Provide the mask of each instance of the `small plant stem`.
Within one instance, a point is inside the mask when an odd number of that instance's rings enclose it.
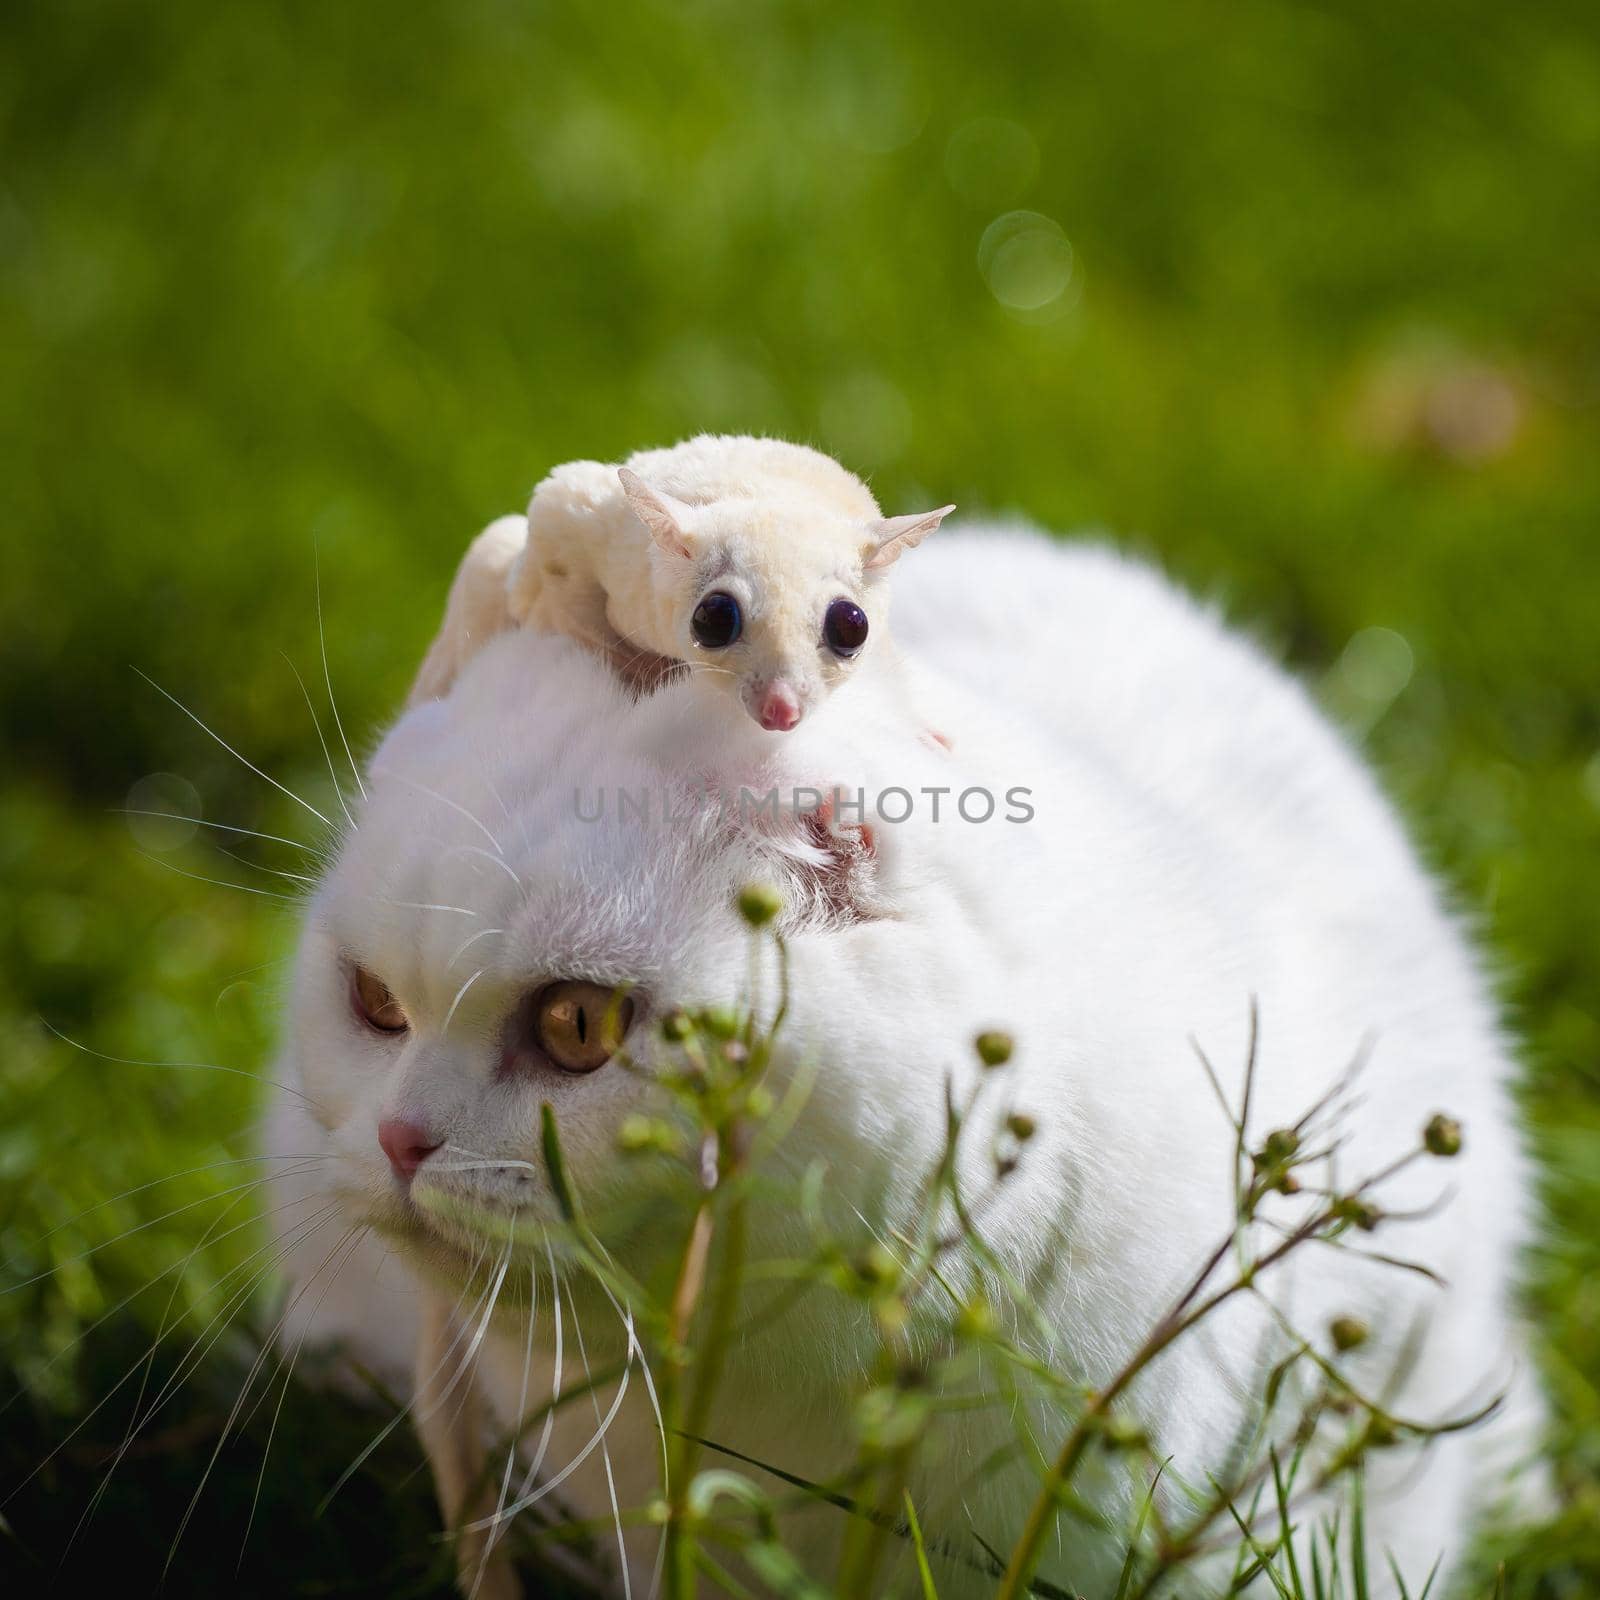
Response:
[[[897,1452],[885,1468],[882,1487],[875,1506],[866,1518],[855,1519],[848,1531],[841,1561],[838,1592],[847,1600],[874,1594],[873,1576],[880,1558],[886,1533],[896,1528],[904,1499],[912,1450],[907,1448]]]
[[[690,1523],[688,1502],[698,1463],[700,1443],[724,1369],[738,1313],[748,1235],[747,1198],[742,1185],[736,1185],[724,1220],[721,1267],[716,1277],[705,1338],[691,1368],[689,1340],[705,1284],[715,1229],[714,1192],[703,1199],[695,1214],[672,1298],[669,1322],[669,1357],[662,1401],[672,1454],[666,1537],[665,1581],[669,1600],[690,1600],[695,1591],[698,1540]],[[736,1155],[717,1171],[713,1189],[719,1189],[740,1175]],[[737,1151],[742,1145],[736,1126],[718,1143],[723,1151]],[[693,1386],[685,1408],[682,1395],[692,1374]]]
[[[699,1362],[685,1425],[691,1438],[685,1464],[691,1472],[698,1447],[697,1439],[704,1435],[714,1397],[723,1375],[739,1307],[748,1234],[747,1199],[741,1186],[729,1204],[723,1235],[722,1260],[710,1309],[710,1323]]]
[[[994,1600],[1019,1600],[1027,1593],[1044,1539],[1060,1509],[1061,1498],[1110,1407],[1142,1371],[1173,1342],[1238,1293],[1252,1286],[1258,1276],[1336,1220],[1333,1207],[1321,1208],[1231,1282],[1194,1305],[1207,1280],[1233,1243],[1233,1235],[1223,1242],[1177,1302],[1113,1379],[1096,1393],[1068,1435],[1050,1469],[1012,1551]],[[1409,1155],[1360,1187],[1364,1190],[1398,1170],[1411,1159]]]
[[[713,1228],[711,1201],[707,1197],[697,1208],[685,1247],[669,1310],[666,1345],[658,1394],[669,1445],[668,1513],[665,1534],[664,1584],[668,1600],[692,1600],[695,1587],[696,1543],[688,1527],[688,1494],[691,1463],[686,1459],[688,1449],[682,1427],[683,1393],[689,1358],[688,1339],[705,1272]]]

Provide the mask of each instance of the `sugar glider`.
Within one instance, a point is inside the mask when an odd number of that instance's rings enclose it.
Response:
[[[582,459],[556,468],[535,490],[526,519],[502,518],[480,534],[458,573],[443,629],[419,677],[414,699],[437,698],[484,640],[515,624],[571,636],[608,655],[626,676],[647,675],[676,661],[713,674],[765,730],[788,733],[849,675],[867,650],[887,651],[888,571],[901,555],[932,533],[955,507],[885,519],[866,484],[834,460],[805,446],[746,436],[702,435],[671,448],[638,452],[621,466]]]

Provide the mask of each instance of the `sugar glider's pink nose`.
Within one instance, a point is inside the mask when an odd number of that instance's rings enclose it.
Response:
[[[408,1184],[426,1157],[441,1146],[442,1141],[433,1139],[429,1131],[419,1124],[401,1119],[390,1119],[380,1122],[378,1129],[378,1141],[396,1176]]]
[[[779,683],[768,688],[758,702],[757,719],[761,727],[770,731],[791,731],[801,719],[801,708],[797,697],[787,685]]]

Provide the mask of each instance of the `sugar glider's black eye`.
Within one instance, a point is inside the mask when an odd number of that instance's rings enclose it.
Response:
[[[712,591],[701,599],[691,617],[691,631],[696,642],[706,649],[723,649],[734,643],[742,633],[742,616],[739,604],[733,596],[723,591]]]
[[[835,655],[848,659],[856,655],[865,644],[869,629],[867,616],[860,607],[842,596],[832,602],[825,613],[823,628],[823,640]]]

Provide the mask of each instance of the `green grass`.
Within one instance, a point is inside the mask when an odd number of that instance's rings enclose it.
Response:
[[[106,1359],[138,1347],[121,1312],[76,1357],[76,1334],[195,1245],[192,1214],[175,1215],[78,1263],[67,1258],[238,1179],[197,1172],[67,1221],[121,1191],[239,1153],[258,1086],[234,1075],[113,1064],[60,1041],[44,1024],[113,1057],[266,1067],[292,925],[285,906],[168,871],[292,889],[195,841],[142,833],[110,808],[186,798],[210,818],[300,837],[309,818],[234,763],[130,668],[137,665],[318,806],[333,803],[293,663],[318,682],[317,564],[339,707],[363,740],[398,701],[467,537],[563,458],[614,455],[702,428],[768,430],[816,440],[869,474],[892,510],[943,502],[1116,531],[1269,637],[1366,739],[1423,844],[1484,930],[1528,1064],[1525,1103],[1545,1174],[1546,1232],[1530,1268],[1565,1511],[1558,1529],[1487,1545],[1512,1597],[1585,1595],[1600,1583],[1600,475],[1600,20],[1589,3],[1241,4],[1212,14],[1177,4],[690,4],[62,4],[10,6],[0,67],[0,434],[7,442],[0,520],[0,877],[0,1256],[15,1279],[61,1269],[0,1299],[4,1365],[26,1394],[0,1425],[0,1495],[103,1393]],[[352,1450],[309,1427],[245,1575],[263,1591],[359,1592],[377,1568],[310,1514]],[[198,1423],[160,1471],[123,1474],[89,1532],[153,1582],[208,1444]],[[51,1563],[94,1482],[69,1460],[2,1513],[28,1551]],[[129,1306],[159,1319],[177,1277],[179,1310],[256,1247],[244,1229]],[[1037,253],[980,248],[992,222],[1023,209],[1056,224]],[[395,1508],[384,1548],[416,1551],[421,1478],[366,1512]],[[218,1525],[241,1526],[254,1473],[244,1453],[209,1503]],[[1037,313],[1002,305],[1060,281],[1068,241],[1072,280]],[[203,1420],[217,1401],[202,1381],[180,1415]],[[255,859],[298,872],[295,852],[262,846]]]

